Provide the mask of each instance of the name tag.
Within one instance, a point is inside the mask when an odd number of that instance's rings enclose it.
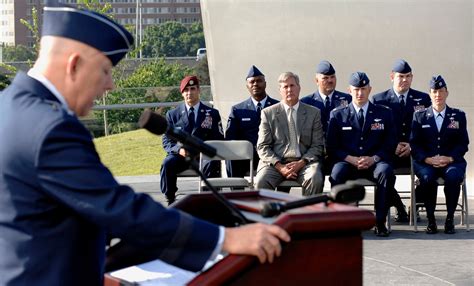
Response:
[[[249,121],[252,119],[250,118],[242,118],[242,121]]]
[[[350,126],[346,127],[342,127],[342,130],[352,130],[352,127]]]
[[[430,125],[422,125],[422,128],[430,128]]]

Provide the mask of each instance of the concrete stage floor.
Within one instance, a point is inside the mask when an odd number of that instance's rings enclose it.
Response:
[[[437,211],[439,233],[434,235],[425,234],[424,230],[427,224],[426,215],[422,213],[418,230],[415,234],[412,226],[397,223],[392,219],[392,234],[387,238],[380,238],[375,236],[371,230],[363,233],[364,240],[363,267],[364,271],[363,276],[364,285],[474,285],[474,231],[467,232],[465,226],[459,226],[460,216],[458,211],[455,218],[457,232],[453,235],[448,235],[443,233],[445,213]],[[144,192],[149,194],[156,200],[165,204],[165,199],[159,188],[159,176],[139,176],[135,177],[118,177],[119,182],[130,185],[138,192]],[[198,180],[194,178],[179,178],[178,183],[179,192],[197,191]],[[409,190],[409,176],[398,176],[396,186],[398,190]],[[474,197],[470,194],[469,199],[471,228],[473,228],[474,220]],[[367,188],[366,201],[373,202],[373,192],[372,188]],[[438,201],[444,201],[444,195],[441,188],[438,192]],[[290,193],[301,195],[301,188],[293,188]],[[329,191],[329,184],[326,180],[325,191]],[[405,205],[409,205],[409,201],[405,199]],[[392,217],[394,212],[392,208]]]

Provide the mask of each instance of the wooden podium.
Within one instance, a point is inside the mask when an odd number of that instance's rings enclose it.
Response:
[[[282,193],[262,190],[258,191],[221,193],[226,197],[243,212],[246,217],[251,220],[279,225],[291,235],[291,242],[284,245],[282,255],[271,264],[260,264],[257,258],[251,256],[237,255],[228,255],[207,270],[196,276],[188,285],[329,285],[362,285],[362,242],[361,231],[372,228],[375,222],[373,212],[355,207],[334,203],[326,205],[323,203],[289,211],[271,219],[263,218],[259,213],[264,203],[275,201],[291,201],[303,198]],[[188,196],[178,202],[175,207],[203,219],[225,226],[232,226],[235,220],[227,209],[210,193],[202,193]],[[106,274],[105,279],[105,286],[123,285],[119,280]]]

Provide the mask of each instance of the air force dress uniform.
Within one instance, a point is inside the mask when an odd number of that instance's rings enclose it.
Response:
[[[221,118],[218,110],[205,105],[200,101],[199,106],[196,110],[195,120],[194,124],[190,123],[188,107],[183,103],[179,104],[176,108],[167,112],[166,117],[169,126],[180,129],[204,141],[209,140],[224,140]],[[168,154],[162,164],[160,175],[160,184],[162,193],[164,193],[168,200],[168,203],[172,203],[175,199],[175,195],[177,191],[177,174],[189,168],[189,164],[183,156],[179,155],[179,151],[183,145],[164,134],[162,138],[163,142],[163,147]],[[202,172],[207,176],[212,177],[220,176],[218,161],[212,161],[205,165]],[[198,79],[194,76],[186,76],[181,83],[180,90],[182,93],[187,86],[199,86]]]
[[[377,185],[377,191],[375,204],[377,225],[384,224],[388,210],[386,198],[393,189],[395,182],[395,177],[391,165],[392,155],[395,148],[395,144],[393,134],[393,119],[389,108],[367,102],[368,105],[365,117],[365,122],[361,125],[358,119],[356,110],[353,102],[347,106],[334,109],[331,113],[327,133],[327,149],[329,158],[334,164],[330,177],[330,181],[333,186],[345,183],[348,180],[363,177],[375,181]],[[367,170],[360,170],[344,160],[348,155],[355,156],[375,156],[378,158],[374,165]],[[363,73],[358,72],[351,75],[350,85],[357,87],[366,86],[369,82],[368,77]]]
[[[256,149],[259,127],[261,119],[260,117],[261,109],[271,106],[279,102],[278,100],[274,99],[267,95],[262,101],[264,102],[259,111],[252,97],[251,97],[244,101],[232,106],[227,125],[225,136],[226,140],[246,140],[251,142],[254,147],[254,170],[256,170],[258,165],[259,159]],[[249,162],[240,160],[238,161],[231,161],[227,166],[227,172],[229,177],[244,177],[249,171]],[[247,78],[264,75],[254,65],[248,73]]]
[[[312,94],[306,96],[301,99],[301,102],[308,104],[317,108],[321,111],[321,120],[324,132],[326,133],[331,110],[338,107],[345,107],[352,101],[352,97],[348,94],[335,90],[333,91],[332,95],[328,95],[328,104],[326,104],[326,100],[322,98],[319,89]],[[335,70],[331,64],[327,61],[321,61],[318,65],[316,71],[317,74],[331,75],[335,74]]]
[[[107,168],[102,164],[94,146],[90,133],[73,113],[65,108],[51,83],[46,79],[20,72],[0,97],[0,285],[103,285],[106,236],[118,237],[141,247],[153,247],[156,256],[175,265],[196,271],[200,269],[216,247],[219,235],[218,227],[172,209],[167,210],[147,195],[137,194],[128,186],[119,185]],[[89,11],[66,7],[45,7],[43,35],[60,36],[83,42],[103,52],[115,66],[131,47],[134,38],[122,27],[104,16]]]
[[[446,105],[443,117],[443,111],[438,113],[431,107],[425,110],[419,111],[414,114],[412,129],[410,140],[412,151],[414,172],[420,180],[420,188],[424,195],[426,211],[429,220],[434,220],[434,211],[436,206],[437,190],[437,178],[442,177],[445,182],[444,193],[445,193],[447,212],[447,222],[451,224],[444,232],[454,233],[454,228],[452,221],[457,204],[460,192],[460,184],[462,183],[466,170],[467,163],[464,156],[468,149],[469,140],[467,130],[466,116],[464,112],[458,109],[450,107]],[[452,157],[453,161],[445,167],[437,168],[425,163],[425,159],[436,155]],[[440,75],[431,80],[430,87],[435,90],[446,87],[446,83]],[[436,121],[436,116],[442,116],[439,130]]]
[[[413,114],[416,111],[424,110],[432,104],[428,94],[410,88],[406,94],[398,95],[392,88],[377,94],[372,97],[372,103],[388,106],[392,111],[396,132],[397,143],[400,142],[409,142],[409,137],[410,137]],[[403,73],[408,73],[413,71],[406,61],[398,60],[395,63],[392,69],[393,72]],[[396,159],[395,161],[396,165],[409,167],[410,165],[409,158],[403,162],[398,163]]]

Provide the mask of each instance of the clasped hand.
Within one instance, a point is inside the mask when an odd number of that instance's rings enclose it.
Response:
[[[436,155],[436,156],[426,158],[425,160],[425,164],[426,163],[433,166],[433,167],[438,168],[446,167],[448,165],[453,162],[453,158],[452,157]]]
[[[274,167],[280,172],[283,177],[289,180],[293,180],[297,179],[298,175],[298,173],[305,165],[305,164],[304,160],[300,160],[296,161],[290,162],[286,164],[278,163]]]

